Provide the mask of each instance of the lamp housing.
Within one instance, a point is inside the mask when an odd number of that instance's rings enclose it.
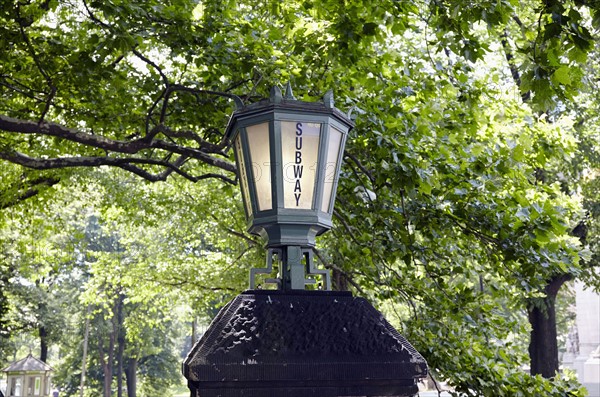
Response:
[[[336,188],[347,134],[354,125],[346,115],[334,107],[332,94],[328,91],[322,102],[305,102],[294,99],[288,84],[285,98],[277,86],[273,88],[269,99],[249,105],[235,111],[230,118],[225,136],[228,142],[234,149],[249,232],[264,237],[267,249],[288,246],[315,247],[315,237],[331,228]]]

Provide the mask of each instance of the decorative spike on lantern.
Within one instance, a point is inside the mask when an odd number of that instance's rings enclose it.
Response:
[[[280,103],[283,101],[283,97],[280,89],[278,86],[274,86],[271,88],[270,95],[270,101],[273,103]]]
[[[291,84],[288,80],[288,82],[286,85],[285,97],[283,97],[287,100],[296,100],[296,99],[293,94]]]
[[[325,94],[323,98],[323,101],[326,107],[334,109],[334,101],[333,92],[332,90],[328,90]]]

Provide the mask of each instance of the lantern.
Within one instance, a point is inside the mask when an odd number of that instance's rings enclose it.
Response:
[[[349,118],[334,107],[331,93],[326,94],[323,102],[305,102],[294,99],[289,86],[284,98],[277,87],[272,88],[269,100],[247,106],[233,113],[225,135],[234,148],[249,231],[264,238],[267,248],[288,246],[315,247],[315,237],[330,229],[336,189],[346,136],[353,124]]]

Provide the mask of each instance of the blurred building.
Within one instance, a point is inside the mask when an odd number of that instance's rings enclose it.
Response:
[[[580,282],[575,282],[576,302],[576,323],[570,331],[567,340],[566,352],[563,356],[562,362],[564,367],[572,368],[577,372],[579,380],[587,389],[589,393],[589,397],[600,397],[600,295],[591,289],[587,288]]]
[[[53,368],[29,354],[26,358],[14,362],[2,370],[7,375],[6,384],[5,397],[50,397],[50,391],[51,375]]]

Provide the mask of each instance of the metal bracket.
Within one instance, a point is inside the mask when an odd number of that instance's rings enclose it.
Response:
[[[267,252],[266,263],[266,268],[251,268],[250,271],[249,289],[252,290],[256,289],[256,278],[255,280],[257,274],[271,274],[273,270],[273,256],[277,255],[280,259],[282,255],[282,250],[278,249],[269,248]],[[280,278],[269,278],[265,279],[265,283],[270,283],[277,284],[279,289],[281,289],[281,282],[282,282]]]
[[[327,269],[317,269],[314,262],[313,257],[314,259],[314,253],[313,249],[304,249],[303,252],[306,258],[306,271],[307,275],[322,275],[325,284],[323,289],[327,291],[331,291],[331,280],[330,271]]]
[[[331,291],[331,277],[328,269],[317,269],[314,262],[314,252],[311,248],[289,247],[283,247],[282,249],[276,248],[269,248],[267,252],[266,263],[266,267],[262,268],[254,268],[250,269],[249,289],[253,290],[257,288],[256,279],[256,274],[271,274],[273,271],[273,257],[277,256],[281,262],[285,261],[290,263],[282,263],[279,267],[279,275],[275,278],[268,278],[263,281],[268,284],[277,284],[278,289],[304,290],[305,285],[316,284],[316,280],[312,278],[306,278],[305,275],[314,275],[323,277],[324,284],[323,289],[327,291]],[[296,254],[294,258],[289,258],[289,252],[284,253],[284,249],[291,249],[299,253],[305,259],[305,265],[302,267],[301,260]]]

